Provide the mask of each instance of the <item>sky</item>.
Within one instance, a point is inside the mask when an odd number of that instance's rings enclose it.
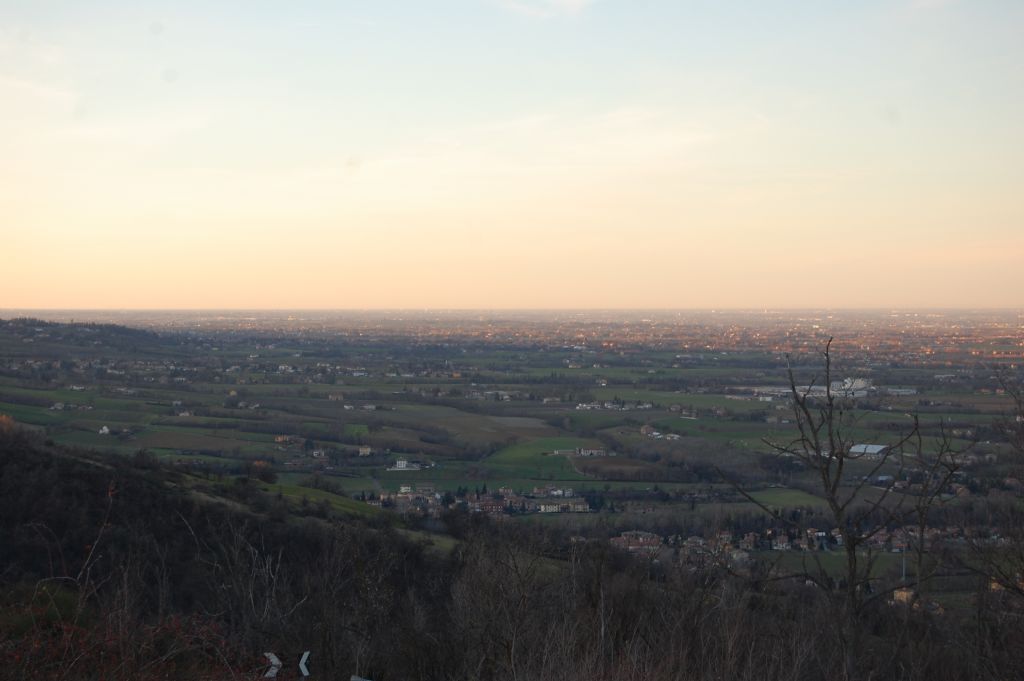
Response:
[[[1018,0],[425,0],[192,2],[0,0],[0,308],[473,308],[1024,308],[1024,4]]]

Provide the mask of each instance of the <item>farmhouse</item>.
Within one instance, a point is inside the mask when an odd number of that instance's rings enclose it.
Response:
[[[481,512],[490,515],[499,515],[505,513],[505,502],[501,500],[489,499],[483,499],[469,503],[469,509],[474,512]]]
[[[398,458],[394,464],[386,469],[388,471],[418,471],[424,468],[431,468],[435,465],[429,462],[425,464],[417,461],[410,461],[404,458]]]
[[[856,444],[850,447],[849,453],[851,457],[862,458],[869,460],[878,460],[884,457],[889,453],[890,447],[886,445],[868,444]]]
[[[538,512],[543,513],[585,513],[590,511],[589,503],[585,499],[579,498],[569,498],[567,499],[546,499],[536,502],[535,507]]]
[[[561,497],[568,498],[574,496],[574,489],[570,487],[560,488],[550,484],[543,487],[534,487],[532,493],[533,497]]]

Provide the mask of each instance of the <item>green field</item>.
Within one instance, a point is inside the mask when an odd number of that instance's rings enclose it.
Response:
[[[600,442],[579,438],[562,438],[543,438],[507,447],[487,458],[482,463],[497,476],[512,476],[526,479],[547,480],[585,480],[588,479],[576,470],[569,457],[551,454],[556,450],[566,450],[581,447],[601,447]]]
[[[751,497],[759,503],[773,509],[804,507],[822,508],[825,504],[822,499],[800,490],[783,488],[773,488],[750,493]]]
[[[776,566],[777,570],[782,573],[789,573],[806,571],[811,574],[819,574],[819,565],[829,576],[836,577],[843,575],[846,569],[846,555],[842,549],[829,551],[802,552],[798,551],[760,552],[753,554],[758,558]],[[872,575],[879,578],[900,569],[904,560],[904,553],[879,552],[872,555]],[[913,561],[913,557],[907,554],[906,559],[909,570]],[[860,555],[863,562],[869,560],[866,552]]]
[[[302,504],[304,499],[307,503],[326,501],[334,510],[353,515],[368,516],[379,514],[380,510],[363,502],[334,494],[329,491],[291,484],[261,484],[260,489],[272,495],[279,495],[293,503]]]
[[[655,514],[668,523],[673,513],[699,513],[713,519],[760,511],[755,504],[721,494],[702,499],[697,508],[642,491],[707,489],[719,482],[715,467],[750,474],[756,500],[775,509],[820,505],[818,498],[795,489],[765,488],[767,481],[804,486],[814,482],[805,474],[758,480],[766,437],[788,442],[795,426],[766,420],[793,419],[785,400],[730,399],[748,385],[779,385],[785,381],[785,363],[775,351],[745,349],[741,351],[683,350],[670,344],[611,346],[533,343],[516,348],[476,340],[410,343],[407,338],[297,337],[275,332],[273,342],[228,334],[184,346],[179,338],[139,345],[61,345],[51,340],[26,344],[11,331],[0,339],[6,369],[0,377],[0,410],[58,443],[128,454],[147,449],[184,471],[189,461],[237,472],[255,458],[270,462],[289,501],[322,497],[296,486],[317,472],[349,494],[395,491],[402,485],[431,483],[440,490],[510,487],[524,492],[549,483],[581,490],[631,491],[621,499],[659,499]],[[920,412],[922,425],[931,436],[941,418],[982,432],[1010,406],[1006,397],[972,387],[935,383],[934,373],[968,372],[975,359],[954,367],[855,365],[881,385],[917,386],[917,396],[866,399],[846,435],[862,442],[891,442],[910,422],[904,412]],[[588,459],[550,455],[553,450],[581,447],[614,448],[616,458]],[[576,410],[578,401],[625,401],[627,406],[649,401],[655,408]],[[416,471],[386,471],[399,458],[431,462],[435,466]],[[639,432],[645,424],[681,439],[650,439]],[[481,393],[515,392],[513,400],[476,399]],[[49,410],[54,402],[88,406],[92,409]],[[645,524],[651,516],[626,510],[631,522]],[[697,414],[694,420],[668,410],[672,404]],[[356,444],[371,445],[372,457],[357,457]],[[850,475],[866,473],[866,466],[850,463]],[[237,400],[260,404],[259,409],[237,408]],[[326,452],[314,459],[305,441]],[[817,371],[809,364],[797,368],[801,375]],[[1009,474],[1001,468],[991,473],[997,481]],[[297,367],[296,371],[277,371],[279,363]],[[292,439],[287,444],[274,442],[281,434]],[[343,401],[327,398],[344,392]],[[104,425],[112,434],[98,435]]]

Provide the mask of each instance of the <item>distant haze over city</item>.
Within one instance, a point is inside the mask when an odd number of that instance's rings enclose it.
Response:
[[[419,344],[478,343],[488,346],[534,347],[547,346],[622,348],[657,348],[698,352],[721,351],[818,352],[830,338],[837,338],[837,347],[860,356],[920,356],[936,362],[945,357],[973,357],[979,360],[1015,361],[1024,358],[1024,310],[472,310],[273,310],[0,310],[0,319],[26,318],[57,322],[116,324],[162,332],[267,337],[282,335],[327,341],[342,339]]]

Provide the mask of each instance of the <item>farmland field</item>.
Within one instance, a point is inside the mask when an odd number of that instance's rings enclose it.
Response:
[[[182,474],[214,479],[250,479],[257,459],[277,478],[264,488],[291,503],[326,503],[340,512],[352,510],[353,497],[394,497],[404,488],[485,497],[501,487],[531,496],[548,488],[568,488],[592,502],[593,514],[566,514],[575,525],[618,528],[690,525],[701,527],[763,515],[763,509],[738,494],[728,481],[749,483],[754,499],[771,509],[821,513],[823,504],[806,469],[774,464],[766,439],[785,442],[795,436],[787,397],[754,398],[751,387],[786,388],[785,360],[779,353],[750,347],[736,353],[662,346],[593,346],[577,341],[509,347],[478,340],[410,340],[401,336],[295,335],[274,330],[261,337],[205,330],[120,342],[116,329],[106,341],[93,336],[63,344],[50,332],[16,324],[0,336],[5,364],[0,374],[0,410],[56,443],[132,455],[145,449]],[[859,354],[848,366],[850,374],[867,376],[876,383],[914,388],[914,393],[895,397],[875,391],[854,404],[845,437],[864,443],[890,443],[914,422],[905,414],[918,413],[926,447],[946,428],[954,446],[974,446],[985,456],[992,481],[1012,478],[995,427],[1010,403],[993,389],[987,370],[962,381],[972,365],[961,358],[959,367],[889,365]],[[849,462],[849,476],[901,473],[893,464],[876,471],[864,462]],[[580,457],[553,454],[554,450],[602,449],[615,456]],[[341,494],[302,487],[314,474]],[[535,522],[559,525],[546,515]]]

